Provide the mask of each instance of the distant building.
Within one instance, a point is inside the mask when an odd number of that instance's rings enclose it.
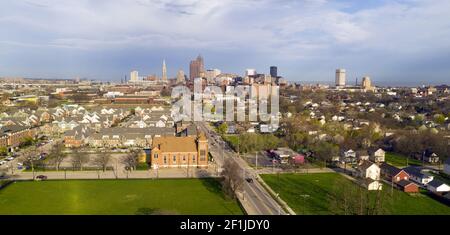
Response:
[[[246,69],[245,74],[245,76],[256,76],[257,74],[256,70],[254,69]]]
[[[189,76],[190,81],[194,81],[195,78],[202,77],[202,74],[204,74],[204,60],[202,56],[200,54],[196,59],[191,61],[190,64],[190,78]]]
[[[276,66],[271,66],[270,69],[270,73],[271,77],[276,78],[278,77],[277,68]]]
[[[167,70],[165,60],[163,60],[162,75],[162,82],[167,82]]]
[[[137,82],[139,79],[139,75],[138,71],[132,71],[130,74],[130,82]]]
[[[346,70],[344,69],[338,69],[336,70],[335,83],[336,87],[344,87],[346,84]]]
[[[363,76],[361,87],[363,89],[366,91],[373,91],[372,83],[371,82],[370,77],[366,76],[364,78]]]
[[[221,71],[218,69],[207,69],[205,73],[205,77],[209,83],[212,83],[215,78],[221,74]]]
[[[185,76],[184,71],[180,69],[177,74],[177,83],[185,83]]]

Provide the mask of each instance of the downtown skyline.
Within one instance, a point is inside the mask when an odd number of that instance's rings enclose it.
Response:
[[[154,74],[161,76],[162,60],[166,60],[168,78],[174,78],[178,70],[189,71],[189,62],[200,53],[205,59],[205,69],[219,68],[224,72],[242,74],[248,68],[255,68],[258,72],[269,74],[269,66],[278,66],[280,75],[293,82],[311,81],[326,82],[333,81],[335,68],[346,68],[348,81],[368,75],[378,84],[394,82],[405,85],[449,82],[450,69],[447,65],[450,60],[450,47],[446,39],[450,37],[450,23],[446,20],[450,10],[450,2],[441,0],[425,1],[421,0],[373,1],[270,1],[198,1],[194,0],[174,1],[154,1],[150,0],[124,1],[37,1],[0,2],[0,9],[7,9],[0,18],[0,76],[40,78],[60,78],[67,79],[78,77],[107,81],[119,81],[133,69],[143,74]]]

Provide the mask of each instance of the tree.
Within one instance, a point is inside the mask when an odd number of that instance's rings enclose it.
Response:
[[[131,170],[135,170],[138,164],[138,152],[132,150],[131,152],[121,158],[121,162],[125,167],[125,169],[131,171]]]
[[[64,146],[62,143],[58,143],[54,145],[53,145],[51,150],[49,154],[49,163],[55,167],[57,172],[58,171],[59,171],[60,166],[64,159],[66,158],[67,154],[62,150],[64,150]]]
[[[93,162],[94,164],[95,165],[102,168],[103,172],[105,172],[109,163],[111,159],[111,156],[108,154],[104,153],[100,153],[94,160]]]
[[[0,147],[0,156],[4,156],[7,155],[8,151],[9,150],[5,147]]]
[[[241,190],[242,187],[244,183],[244,179],[242,170],[238,163],[232,159],[229,158],[225,160],[221,174],[222,178],[223,176],[222,186],[224,193],[232,198],[235,198],[236,194],[237,191]]]
[[[385,195],[382,190],[370,191],[354,183],[348,182],[344,179],[342,180],[338,180],[333,183],[333,191],[329,195],[330,206],[329,210],[334,214],[353,215],[377,215],[384,214],[385,210],[384,201],[384,197]]]
[[[89,158],[86,154],[81,152],[79,148],[74,148],[72,151],[72,164],[73,168],[77,168],[81,170],[79,171],[83,171],[83,166],[87,163],[89,162]]]
[[[219,134],[223,135],[227,133],[228,127],[227,123],[225,122],[223,122],[223,123],[219,125],[217,129],[218,129]]]

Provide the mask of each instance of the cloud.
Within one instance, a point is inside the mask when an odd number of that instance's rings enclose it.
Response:
[[[126,51],[140,50],[147,53],[165,51],[174,55],[178,51],[189,51],[208,52],[212,60],[223,55],[232,55],[233,59],[244,58],[240,53],[255,55],[254,64],[278,63],[285,66],[286,74],[292,77],[302,69],[311,69],[309,65],[317,63],[317,69],[311,79],[327,79],[326,75],[333,67],[346,66],[359,72],[365,71],[377,74],[376,69],[384,69],[383,75],[385,79],[396,74],[394,64],[415,64],[416,59],[425,56],[436,58],[449,53],[450,49],[447,40],[450,36],[450,23],[447,19],[450,12],[450,2],[445,0],[402,0],[366,1],[346,0],[342,1],[320,0],[124,0],[68,0],[63,2],[55,0],[1,1],[0,9],[8,9],[0,15],[0,49],[8,49],[8,55],[12,57],[22,56],[31,48],[48,48],[48,54],[42,52],[41,56],[50,56],[56,50],[82,51],[89,60],[89,54],[110,53],[117,50]],[[445,69],[441,69],[439,74],[433,74],[443,80]],[[367,64],[376,60],[377,66]],[[92,72],[97,75],[105,71]],[[251,67],[252,63],[241,65]],[[9,63],[0,58],[0,62]],[[241,63],[248,63],[247,59]]]

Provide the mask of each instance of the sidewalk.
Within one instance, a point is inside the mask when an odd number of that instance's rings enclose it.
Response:
[[[186,168],[173,168],[171,169],[147,170],[145,171],[131,171],[133,172],[121,171],[117,172],[117,176],[114,171],[105,171],[107,172],[99,171],[58,171],[35,172],[34,176],[43,175],[47,176],[47,180],[68,179],[146,179],[169,178],[204,178],[217,177],[217,175],[213,169],[205,169],[191,168],[188,173]],[[29,180],[33,179],[33,173],[31,172],[15,172],[17,173],[10,178],[17,180]]]

